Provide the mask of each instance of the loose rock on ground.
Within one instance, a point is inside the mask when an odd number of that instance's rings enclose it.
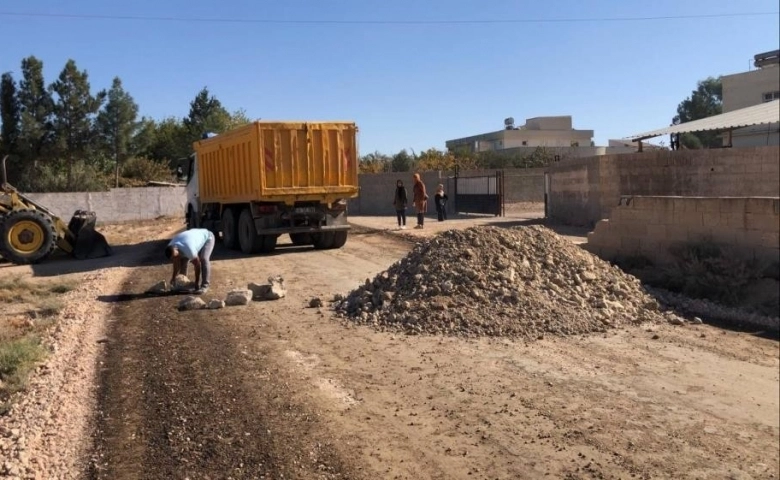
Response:
[[[277,275],[268,277],[268,284],[264,284],[252,283],[248,284],[248,289],[252,291],[253,296],[251,297],[255,300],[276,300],[286,297],[287,291],[283,277]]]
[[[539,338],[546,334],[571,335],[605,331],[610,328],[652,322],[682,323],[682,319],[669,312],[661,313],[657,301],[645,291],[639,280],[576,246],[541,225],[511,228],[476,227],[461,231],[451,230],[419,244],[403,259],[343,298],[338,296],[334,299],[336,312],[357,323],[415,334],[422,333],[470,336],[497,336]]]

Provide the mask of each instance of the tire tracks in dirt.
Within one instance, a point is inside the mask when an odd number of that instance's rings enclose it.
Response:
[[[114,319],[108,331],[109,344],[100,376],[99,401],[94,446],[86,477],[92,479],[167,478],[273,478],[340,479],[361,478],[359,468],[346,461],[344,454],[305,406],[289,400],[290,380],[270,367],[265,372],[249,371],[230,331],[209,317],[213,312],[177,312],[175,297],[158,297],[119,303],[114,306]],[[139,285],[151,285],[168,273],[166,268],[158,266],[137,268],[124,285],[126,290]],[[249,388],[243,383],[246,375],[262,376],[264,380],[262,390]],[[231,315],[228,308],[222,314]]]

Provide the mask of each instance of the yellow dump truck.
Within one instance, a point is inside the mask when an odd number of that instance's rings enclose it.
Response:
[[[340,248],[346,243],[349,227],[347,220],[347,200],[358,196],[358,157],[357,126],[350,122],[283,122],[257,121],[228,132],[193,143],[194,154],[189,158],[186,216],[188,227],[209,228],[228,248],[239,249],[245,253],[268,253],[274,250],[279,236],[287,234],[294,245],[312,245],[317,249]]]

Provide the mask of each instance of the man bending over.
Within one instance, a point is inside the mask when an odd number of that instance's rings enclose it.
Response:
[[[173,262],[173,271],[171,282],[172,286],[178,274],[186,276],[189,262],[193,263],[195,270],[195,278],[196,294],[202,294],[209,290],[211,269],[210,258],[214,247],[215,239],[213,233],[206,229],[194,228],[185,231],[173,237],[165,249],[165,256]]]

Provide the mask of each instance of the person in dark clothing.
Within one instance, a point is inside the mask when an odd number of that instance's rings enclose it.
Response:
[[[443,221],[447,219],[446,205],[448,198],[445,192],[442,184],[438,184],[436,192],[434,198],[438,217],[438,221]]]
[[[393,203],[397,216],[398,227],[401,229],[406,229],[406,210],[408,202],[407,193],[402,181],[399,178],[395,191]]]

